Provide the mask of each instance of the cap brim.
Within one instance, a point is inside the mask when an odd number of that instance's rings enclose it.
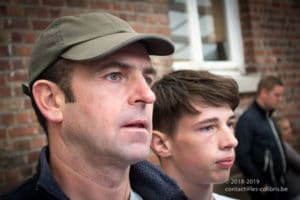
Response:
[[[61,55],[61,57],[72,60],[89,60],[106,56],[130,44],[140,41],[145,45],[145,47],[150,55],[154,55],[163,56],[172,54],[174,51],[174,47],[171,41],[164,37],[158,35],[152,34],[146,34],[130,33],[119,33],[105,36],[86,41],[76,45],[70,48]]]

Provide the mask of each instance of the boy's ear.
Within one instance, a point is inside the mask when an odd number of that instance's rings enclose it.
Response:
[[[169,137],[165,134],[159,131],[155,130],[153,130],[152,133],[152,137],[151,144],[150,146],[153,152],[158,156],[162,158],[167,157],[171,155],[171,147],[169,139]]]
[[[32,89],[32,93],[37,106],[44,117],[50,121],[55,122],[61,122],[63,119],[63,114],[62,114],[64,103],[64,95],[63,93],[56,84],[50,81],[46,80],[38,80],[33,84]]]

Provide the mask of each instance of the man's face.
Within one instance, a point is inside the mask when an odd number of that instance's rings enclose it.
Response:
[[[284,91],[284,87],[279,85],[275,85],[272,90],[268,91],[264,90],[264,106],[265,106],[267,110],[272,110],[277,108],[279,104],[282,100],[282,98]]]
[[[221,183],[226,181],[230,174],[230,170],[234,162],[235,156],[234,149],[238,143],[234,135],[235,116],[232,110],[229,106],[216,107],[212,106],[196,106],[196,109],[200,111],[200,113],[195,115],[186,115],[179,120],[174,138],[171,139],[171,149],[172,155],[171,168],[175,169],[173,172],[181,184],[190,185]]]
[[[123,163],[124,164],[133,163],[145,159],[148,155],[152,129],[152,113],[155,96],[151,90],[150,85],[154,77],[154,72],[147,52],[143,46],[139,44],[133,44],[118,51],[109,57],[96,61],[83,62],[75,64],[73,76],[71,82],[72,90],[76,99],[74,103],[66,103],[63,112],[63,120],[62,124],[63,128],[62,137],[64,142],[67,147],[78,153],[79,157],[89,158],[96,161],[98,159],[103,161]]]

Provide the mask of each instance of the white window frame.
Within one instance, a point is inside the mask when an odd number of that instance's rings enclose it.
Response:
[[[175,61],[173,66],[175,70],[176,69],[188,68],[189,69],[205,69],[215,71],[223,70],[227,71],[229,70],[238,71],[239,73],[244,72],[244,58],[242,41],[240,24],[239,15],[238,4],[237,0],[224,0],[225,12],[225,17],[227,33],[229,47],[230,57],[228,61],[204,61],[203,58],[202,42],[200,37],[199,37],[201,29],[200,29],[198,13],[197,8],[197,0],[184,0],[186,1],[189,30],[190,35],[189,36],[190,41],[194,41],[190,43],[191,50],[190,61]]]
[[[189,32],[190,33],[189,37],[190,41],[190,51],[191,53],[189,61],[178,61],[174,60],[173,65],[173,70],[187,69],[191,69],[198,70],[200,69],[209,71],[218,74],[231,76],[237,80],[241,92],[252,92],[256,90],[257,84],[260,78],[259,74],[254,74],[246,75],[245,69],[244,56],[243,44],[241,30],[238,2],[238,0],[224,0],[225,18],[226,27],[229,50],[230,55],[228,61],[204,61],[201,38],[199,37],[200,31],[199,18],[197,8],[197,0],[185,0],[187,8],[187,12]]]

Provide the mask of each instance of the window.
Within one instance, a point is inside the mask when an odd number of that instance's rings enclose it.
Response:
[[[191,69],[205,69],[211,71],[230,73],[239,73],[244,72],[244,59],[238,8],[237,0],[170,0],[169,9],[170,27],[171,25],[172,39],[175,44],[175,53],[173,57],[175,61],[173,65],[174,69],[182,69],[186,68]]]

